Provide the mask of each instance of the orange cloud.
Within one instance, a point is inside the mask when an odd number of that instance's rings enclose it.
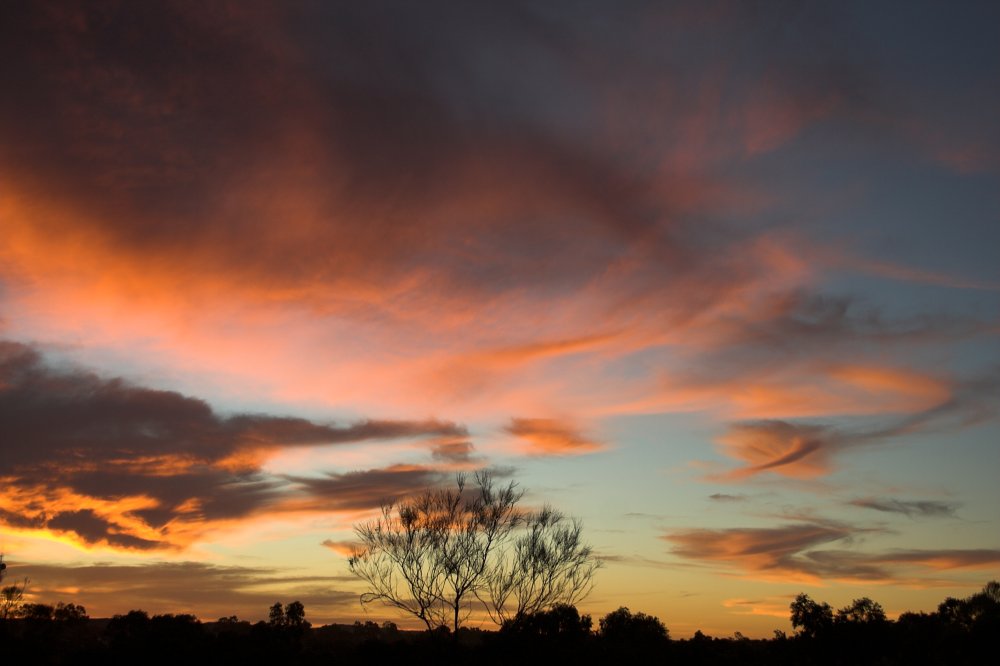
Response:
[[[595,452],[606,448],[604,444],[587,438],[569,424],[553,419],[523,418],[514,418],[506,428],[506,432],[519,438],[523,443],[519,446],[526,455],[536,456],[580,455]]]
[[[728,434],[721,439],[723,450],[729,456],[745,462],[746,466],[731,473],[731,477],[740,478],[766,471],[771,471],[798,478],[812,478],[830,472],[830,457],[837,447],[837,443],[831,435],[831,430],[823,426],[799,425],[776,421],[758,423],[738,424],[731,426]]]
[[[722,605],[728,609],[732,609],[732,612],[743,615],[757,615],[787,619],[789,616],[789,603],[787,599],[782,599],[782,601],[774,601],[770,599],[751,599],[734,598],[723,600]]]
[[[908,413],[922,411],[947,401],[951,387],[949,383],[919,372],[879,366],[821,365],[809,362],[778,369],[772,368],[726,377],[700,379],[695,376],[681,376],[666,383],[665,393],[675,395],[674,399],[692,406],[718,405],[720,410],[738,418],[763,419],[811,417],[827,415],[854,415]]]
[[[321,545],[328,548],[337,554],[345,558],[350,557],[360,550],[361,546],[360,542],[350,541],[336,541],[328,539],[323,541]]]

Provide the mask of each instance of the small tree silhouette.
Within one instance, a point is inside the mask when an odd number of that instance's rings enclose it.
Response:
[[[19,610],[23,603],[24,595],[29,580],[26,576],[19,586],[16,584],[8,586],[0,587],[0,620],[5,620],[15,615]],[[3,553],[0,553],[0,586],[7,571],[7,565],[3,560]]]
[[[833,611],[828,603],[818,603],[810,598],[807,594],[800,593],[790,605],[791,616],[790,618],[793,628],[801,629],[800,636],[814,637],[823,633],[833,625]]]
[[[592,620],[589,614],[581,616],[576,606],[565,604],[558,604],[547,610],[523,615],[517,619],[506,622],[502,625],[501,632],[510,635],[578,640],[590,635],[592,627]]]
[[[852,604],[837,611],[836,620],[837,623],[865,624],[874,624],[883,623],[887,621],[886,615],[881,605],[867,597],[853,600]]]
[[[273,604],[269,609],[268,625],[273,627],[298,631],[304,630],[310,628],[311,624],[305,620],[305,609],[303,604],[299,601],[294,601],[282,607],[280,601]]]
[[[368,591],[361,595],[362,605],[377,600],[422,620],[428,630],[449,626],[456,632],[478,600],[498,625],[558,604],[572,604],[585,597],[592,587],[592,575],[601,564],[590,547],[582,542],[582,525],[547,507],[537,512],[521,512],[517,506],[523,495],[514,482],[498,488],[487,471],[475,474],[476,488],[467,490],[465,476],[459,474],[454,489],[429,489],[408,500],[383,506],[381,517],[354,527],[361,545],[349,559],[349,570],[368,584]]]
[[[274,626],[283,626],[285,623],[285,619],[282,604],[279,602],[275,602],[269,609],[268,624]]]
[[[285,626],[295,629],[306,629],[311,626],[309,622],[305,620],[305,612],[304,605],[299,601],[293,601],[285,606],[284,619]]]
[[[652,644],[668,641],[669,633],[665,625],[656,617],[640,612],[634,614],[626,607],[621,607],[600,619],[599,624],[600,628],[599,634],[604,640],[618,644]]]

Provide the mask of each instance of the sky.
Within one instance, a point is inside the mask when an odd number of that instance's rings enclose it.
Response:
[[[788,604],[800,591],[838,607],[870,595],[890,613],[932,609],[947,596],[967,596],[1000,573],[1000,85],[1000,4],[968,2],[30,2],[14,0],[0,6],[0,455],[0,549],[34,601],[83,603],[94,618],[139,609],[261,619],[274,601],[301,600],[312,623],[405,619],[380,606],[362,607],[346,562],[355,526],[388,502],[483,467],[524,487],[526,506],[551,505],[583,520],[585,536],[606,562],[581,610],[599,617],[622,605],[661,617],[674,637],[788,632]]]

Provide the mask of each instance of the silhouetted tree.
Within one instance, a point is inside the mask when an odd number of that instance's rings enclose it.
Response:
[[[1000,605],[1000,582],[996,581],[989,581],[984,587],[980,594],[993,603],[993,604]]]
[[[663,623],[656,617],[640,612],[634,614],[626,607],[621,607],[600,619],[600,625],[599,635],[605,640],[616,643],[647,643],[664,642],[669,639],[669,632]]]
[[[273,604],[269,609],[268,625],[272,627],[300,630],[308,629],[311,625],[305,618],[305,609],[303,604],[299,601],[294,601],[282,607],[280,601]],[[234,615],[231,621],[236,622],[238,621]]]
[[[285,605],[284,622],[286,626],[294,628],[309,628],[310,624],[305,618],[305,612],[304,605],[299,601],[295,601]]]
[[[996,581],[989,581],[981,591],[965,599],[947,598],[939,605],[937,614],[944,623],[960,628],[965,631],[970,631],[987,623],[995,624],[1000,622],[1000,584]]]
[[[496,487],[489,472],[476,473],[476,489],[466,490],[465,475],[458,475],[455,489],[427,490],[412,499],[383,506],[381,517],[355,527],[361,546],[349,560],[349,569],[368,584],[369,590],[360,597],[363,604],[377,600],[420,619],[428,629],[450,625],[455,632],[471,611],[475,599],[484,604],[492,619],[498,623],[559,603],[572,603],[590,591],[592,574],[601,562],[581,540],[581,525],[546,507],[538,513],[521,513],[516,507],[523,495],[513,481],[504,487]]]
[[[86,610],[84,606],[71,603],[58,602],[53,612],[53,620],[63,622],[80,622],[89,619]]]
[[[0,591],[0,621],[15,616],[23,603],[24,594],[28,580],[26,577],[22,582],[20,586],[16,584],[4,587]]]
[[[285,623],[285,618],[283,608],[281,602],[277,602],[269,608],[268,624],[272,626],[283,626]]]
[[[116,614],[108,623],[104,632],[113,649],[124,653],[139,650],[147,644],[150,631],[150,617],[144,610],[133,610],[124,615]]]
[[[872,624],[885,623],[887,620],[884,610],[880,604],[867,597],[853,600],[850,606],[839,609],[836,616],[835,621],[839,623]]]
[[[55,609],[53,606],[40,603],[24,603],[16,612],[16,616],[33,621],[52,621]]]
[[[513,541],[513,554],[500,553],[485,579],[487,609],[493,619],[499,624],[529,614],[537,614],[548,608],[571,606],[590,593],[594,571],[601,565],[591,548],[582,542],[582,524],[548,507],[524,517],[524,533]]]
[[[558,604],[547,610],[523,614],[504,623],[501,628],[501,633],[550,638],[579,639],[591,634],[592,626],[592,620],[589,614],[581,616],[576,606],[566,604]]]
[[[833,625],[833,611],[828,603],[817,603],[804,593],[800,593],[790,605],[792,628],[801,629],[800,636],[814,637],[828,630]]]

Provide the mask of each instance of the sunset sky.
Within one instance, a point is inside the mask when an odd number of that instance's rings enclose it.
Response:
[[[0,538],[12,578],[28,577],[31,600],[81,602],[95,618],[134,609],[259,620],[274,601],[302,600],[313,624],[402,618],[379,606],[362,609],[345,561],[354,525],[387,501],[483,467],[522,485],[527,506],[553,505],[583,520],[586,536],[607,562],[581,609],[598,617],[622,605],[661,617],[673,635],[787,632],[789,602],[800,591],[838,607],[870,595],[890,613],[932,609],[947,596],[968,596],[1000,570],[1000,2],[35,2],[9,0],[0,7]]]

